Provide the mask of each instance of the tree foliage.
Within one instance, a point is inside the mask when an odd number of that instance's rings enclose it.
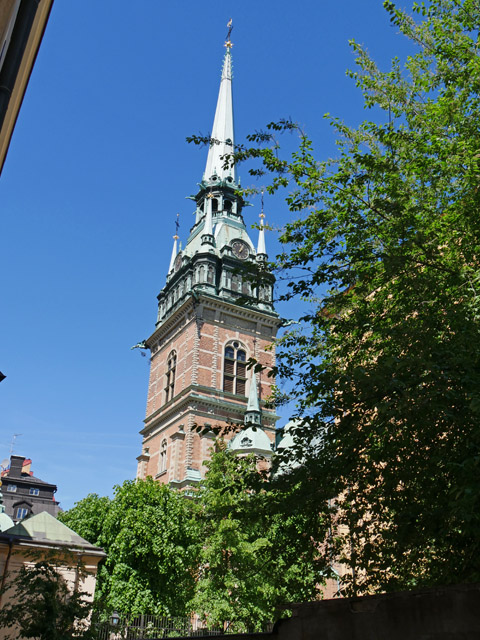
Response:
[[[324,580],[328,572],[315,541],[325,536],[324,524],[318,514],[279,513],[277,508],[278,496],[272,491],[265,475],[258,471],[256,456],[239,457],[227,449],[220,440],[216,451],[207,465],[208,469],[204,483],[195,499],[202,540],[199,575],[195,596],[191,603],[191,609],[206,619],[209,625],[228,622],[232,630],[262,630],[265,624],[282,614],[278,607],[287,603],[314,599],[318,595],[318,584]]]
[[[198,544],[198,537],[196,524],[191,515],[190,503],[180,494],[156,482],[151,477],[141,481],[126,481],[115,489],[115,495],[111,501],[92,494],[80,502],[72,509],[61,516],[62,521],[88,540],[103,547],[108,557],[99,570],[95,599],[98,608],[104,608],[109,612],[116,609],[129,618],[144,614],[179,616],[186,615],[186,604],[193,595]]]
[[[54,564],[45,559],[29,565],[23,565],[18,572],[9,577],[3,592],[9,591],[9,599],[3,603],[0,612],[0,628],[5,629],[13,628],[12,635],[7,633],[6,638],[13,639],[19,637],[40,640],[67,640],[76,638],[88,640],[94,637],[88,628],[89,617],[91,612],[91,604],[86,598],[87,594],[77,590],[71,591]]]
[[[111,500],[107,497],[101,497],[96,494],[89,494],[68,511],[59,513],[57,518],[93,545],[100,545],[100,539],[105,518],[111,505]]]
[[[221,439],[208,466],[208,473],[202,486],[190,496],[151,480],[127,481],[116,489],[112,500],[92,494],[61,515],[62,521],[88,540],[103,547],[108,557],[99,570],[95,598],[97,609],[108,616],[114,609],[131,619],[142,614],[181,616],[197,613],[207,621],[208,626],[229,624],[240,629],[260,629],[280,613],[275,607],[294,601],[314,599],[318,594],[318,585],[329,575],[329,565],[315,541],[324,538],[327,524],[316,512],[300,513],[285,498],[284,490],[273,490],[266,474],[258,471],[255,456],[240,458],[228,451]]]
[[[317,161],[309,138],[290,121],[271,125],[268,131],[249,137],[256,146],[238,151],[238,159],[260,158],[264,166],[253,173],[271,175],[270,193],[288,186],[287,202],[296,219],[286,225],[281,239],[286,248],[275,264],[285,274],[295,275],[284,298],[306,298],[311,309],[302,319],[302,328],[287,331],[279,343],[279,373],[296,381],[293,392],[302,424],[297,430],[297,458],[302,461],[303,477],[296,502],[315,499],[319,513],[334,508],[333,535],[326,541],[333,555],[344,563],[347,590],[355,593],[480,579],[479,490],[477,481],[480,457],[480,291],[479,262],[480,232],[480,64],[479,49],[480,3],[476,0],[433,0],[414,6],[411,16],[388,0],[384,4],[394,26],[413,42],[414,52],[403,65],[395,58],[389,71],[381,71],[362,46],[352,41],[358,69],[350,73],[375,117],[354,129],[336,119],[330,119],[339,139],[337,158]],[[272,132],[298,129],[300,146],[290,159],[283,159],[272,145]],[[318,443],[312,457],[312,441]]]

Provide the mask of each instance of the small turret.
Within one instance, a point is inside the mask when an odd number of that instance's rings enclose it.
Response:
[[[202,244],[214,244],[213,228],[212,209],[212,204],[213,196],[210,192],[206,198],[206,205],[205,221],[204,228],[202,236]]]
[[[176,233],[173,237],[174,241],[171,257],[169,269],[168,273],[170,274],[174,269],[175,258],[176,258],[178,251],[178,241],[179,237]]]
[[[259,403],[258,392],[258,387],[256,375],[252,371],[252,376],[251,380],[248,400],[247,407],[244,419],[245,425],[261,425],[261,412]]]
[[[257,260],[267,260],[267,255],[265,243],[264,220],[265,216],[262,209],[262,211],[260,214],[260,225],[258,241],[257,250]]]

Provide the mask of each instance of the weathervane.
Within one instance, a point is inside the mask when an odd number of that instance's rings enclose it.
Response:
[[[179,237],[179,226],[180,228],[179,219],[179,213],[177,213],[176,218],[175,225],[176,231],[174,236],[173,237],[174,239],[178,239]]]
[[[264,209],[264,191],[262,188],[261,195],[261,212],[259,216],[262,220],[265,218]]]
[[[230,40],[231,33],[233,29],[233,22],[232,17],[227,24],[228,31],[227,33],[225,45],[229,50],[233,45],[233,44]]]

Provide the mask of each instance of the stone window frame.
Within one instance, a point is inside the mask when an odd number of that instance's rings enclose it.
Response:
[[[166,438],[164,438],[161,443],[159,455],[159,474],[160,474],[164,473],[167,469],[167,448],[168,444]]]
[[[247,356],[247,349],[245,345],[238,340],[230,340],[224,345],[223,354],[223,391],[246,397],[246,392],[247,372],[246,368]]]
[[[177,354],[175,350],[172,350],[169,354],[167,360],[167,367],[165,375],[165,404],[172,400],[175,394],[175,382],[176,374],[177,358]]]

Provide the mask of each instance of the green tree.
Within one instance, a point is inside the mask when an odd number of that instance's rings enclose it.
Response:
[[[155,481],[151,477],[145,480],[127,481],[116,487],[112,501],[91,494],[81,501],[71,510],[62,515],[62,520],[91,542],[104,548],[107,558],[99,569],[95,598],[96,606],[109,612],[115,609],[130,618],[143,614],[179,616],[187,614],[186,604],[192,597],[194,588],[197,562],[198,538],[197,526],[191,515],[191,503],[181,494]]]
[[[76,638],[87,640],[95,637],[88,628],[91,604],[85,597],[85,593],[77,591],[72,592],[56,568],[51,562],[43,560],[30,565],[24,565],[7,582],[3,592],[8,592],[9,598],[4,602],[0,611],[0,628],[5,629],[13,628],[12,634],[5,637],[14,640],[20,632],[21,638],[32,638],[36,640],[67,640]]]
[[[403,66],[395,58],[389,71],[381,72],[362,46],[352,41],[358,69],[350,73],[376,118],[353,129],[336,119],[330,120],[339,137],[337,158],[317,161],[309,138],[299,130],[300,146],[290,159],[280,159],[278,148],[272,148],[272,132],[299,129],[290,122],[269,125],[269,132],[252,135],[255,148],[239,150],[237,159],[260,158],[264,166],[253,173],[271,173],[270,192],[289,186],[287,202],[296,219],[285,226],[281,239],[286,246],[276,265],[286,275],[295,275],[284,298],[303,297],[310,305],[299,329],[288,331],[278,344],[279,373],[295,381],[293,393],[302,422],[297,431],[297,458],[304,468],[293,474],[297,487],[296,504],[315,501],[319,514],[334,508],[333,533],[326,542],[334,556],[345,563],[347,591],[355,593],[480,579],[480,492],[478,482],[480,458],[480,257],[480,66],[479,47],[480,5],[478,0],[433,0],[414,6],[412,16],[387,0],[384,4],[393,24],[412,42],[413,52]]]
[[[110,507],[111,501],[108,497],[101,497],[96,494],[89,494],[68,511],[59,513],[58,519],[92,544],[99,544],[99,540],[102,532],[104,521]]]
[[[275,608],[294,601],[312,600],[318,595],[318,586],[328,573],[312,534],[317,538],[325,536],[325,527],[317,514],[278,513],[278,495],[272,492],[264,474],[258,472],[256,456],[239,457],[225,448],[223,442],[219,441],[217,450],[207,464],[208,470],[204,483],[195,500],[198,518],[202,528],[202,547],[200,553],[200,572],[195,594],[190,607],[206,620],[209,626],[230,623],[230,629],[261,630],[264,625],[283,613]]]

